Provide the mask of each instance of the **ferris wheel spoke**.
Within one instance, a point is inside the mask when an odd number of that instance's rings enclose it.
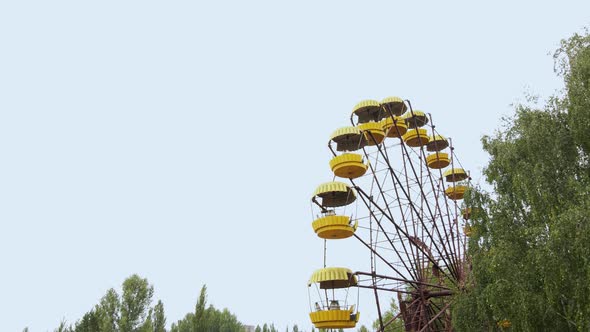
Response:
[[[405,285],[413,285],[425,287],[431,287],[436,288],[441,290],[438,292],[429,292],[429,297],[434,297],[446,295],[450,294],[451,290],[449,287],[442,285],[425,282],[420,281],[412,279],[401,278],[384,275],[374,273],[360,272],[356,271],[355,274],[358,275],[362,275],[374,277],[382,279],[391,280],[398,282],[400,282]],[[415,291],[411,291],[405,290],[404,293],[411,294],[415,294]],[[389,289],[383,289],[386,290],[391,290]]]
[[[405,232],[409,234],[408,224],[406,215],[401,207],[400,203],[400,210],[402,218],[401,217],[402,222],[401,223],[404,227]],[[412,262],[417,262],[420,260],[418,258],[420,254],[416,248],[411,247],[410,251],[412,254]],[[400,201],[401,199],[396,183],[391,179],[397,201]],[[385,149],[385,153],[383,156],[385,161],[384,165],[387,166],[387,169],[392,170],[390,166],[389,157]],[[422,279],[423,277],[421,269],[414,267],[412,269],[417,275],[417,279]],[[411,224],[414,235],[417,233],[417,225],[413,223]],[[389,209],[389,204],[385,204],[386,207],[390,213],[391,219],[389,220],[393,220],[393,215]],[[410,220],[414,220],[412,210],[408,210],[411,218]],[[404,241],[401,241],[402,245],[407,252]],[[412,200],[408,199],[406,204],[410,205]],[[395,225],[399,224],[394,221],[391,222]],[[410,186],[408,183],[408,191],[410,190]]]
[[[423,328],[418,331],[421,332],[427,331],[426,329],[432,324],[449,308],[450,304],[450,302],[449,302],[432,318],[429,320]]]
[[[450,273],[456,278],[458,277],[458,273],[455,269],[454,264],[450,264],[447,260],[450,256],[445,247],[443,245],[444,256],[441,254],[439,246],[435,247],[441,257],[445,257],[443,260],[450,270]],[[424,223],[422,216],[414,205],[415,204],[410,203],[410,205],[416,214],[421,223],[423,227],[422,230],[425,231],[429,238],[434,241],[433,235],[429,232]],[[419,189],[421,198],[421,202],[425,202],[426,198],[422,184],[418,182]],[[409,163],[410,167],[415,178],[418,178],[414,165],[411,159],[409,157],[406,162]],[[393,169],[389,163],[389,159],[386,155],[387,151],[383,152],[378,146],[379,151],[384,154],[384,158],[388,164],[389,169]],[[432,219],[435,220],[435,217],[429,204],[425,204]],[[440,239],[442,237],[438,228],[434,221],[433,225],[437,235]],[[401,182],[397,176],[394,172],[390,172],[395,179],[401,186]],[[407,148],[405,144],[401,144],[401,147],[407,156]],[[412,201],[411,200],[408,193],[401,187],[402,192],[407,196],[408,200]],[[404,168],[406,164],[404,161]],[[407,174],[405,178],[408,178]]]
[[[440,268],[439,264],[430,257],[427,254],[416,242],[412,240],[411,236],[397,225],[391,217],[387,215],[379,205],[373,204],[376,208],[380,210],[383,215],[394,225],[396,229],[400,231],[407,240],[411,243],[423,254],[429,259],[429,261],[454,283],[456,283],[454,279],[449,277],[444,270]],[[360,193],[362,198],[364,196],[363,202],[365,200],[372,201],[372,198],[367,195],[360,187],[354,187]]]
[[[438,204],[438,197],[436,194],[436,188],[433,184],[431,173],[427,170],[427,177],[431,182],[432,190],[428,194],[434,193],[435,197],[436,197],[435,201],[437,202],[435,212],[434,214],[428,204],[427,207],[433,219],[432,227],[430,232],[426,230],[427,235],[430,240],[435,246],[436,251],[439,252],[439,256],[445,263],[448,267],[452,275],[456,278],[458,277],[458,272],[456,267],[457,263],[456,263],[454,255],[449,254],[445,245],[436,221],[435,215],[439,216],[442,220],[444,217],[440,208]],[[420,181],[417,181],[420,187],[421,195],[421,202],[424,202],[427,195],[424,191],[424,187]],[[451,242],[454,248],[452,252],[456,252],[455,245],[455,241],[448,241],[449,235],[446,231],[446,228],[443,227],[444,233],[444,239],[447,239],[446,243]],[[435,232],[441,240],[440,242],[435,241],[434,237],[430,235]],[[384,159],[387,164],[389,159],[387,155],[387,149],[384,152]],[[418,177],[412,163],[410,160],[410,164],[413,169],[413,173]],[[442,244],[442,248],[444,252],[443,256],[440,247],[439,249],[439,244]],[[394,171],[391,171],[392,177],[397,177]],[[418,216],[419,220],[421,215],[422,214],[415,211]],[[414,206],[410,205],[414,210],[416,210]],[[410,186],[408,184],[408,191]],[[404,162],[404,168],[406,163]],[[407,175],[405,179],[408,179]],[[395,182],[400,182],[399,180]],[[424,231],[424,228],[421,230]]]
[[[398,251],[394,250],[404,265],[407,271],[415,277],[418,277],[416,271],[410,267],[409,268],[401,257]],[[377,222],[379,227],[391,245],[393,249],[395,249],[393,242],[388,235],[383,226],[381,222]],[[390,209],[388,205],[386,205],[387,211],[390,214],[388,215],[383,211],[381,210],[382,216],[386,216],[390,220],[392,214]],[[365,197],[361,196],[363,202],[369,210],[371,214],[373,214],[372,210]],[[383,197],[384,201],[386,201],[384,197],[381,185],[379,181],[374,181],[377,185],[381,194],[379,197]],[[406,257],[410,256],[404,242],[401,240],[402,247]],[[396,232],[399,238],[401,238],[400,229],[396,226]],[[358,187],[353,180],[350,180],[352,184],[356,187]],[[413,257],[414,255],[413,251],[409,250],[411,251]],[[372,194],[370,200],[372,202]]]
[[[441,191],[439,186],[435,185],[434,180],[432,177],[432,173],[428,169],[428,177],[432,190],[434,197],[434,202],[436,202],[435,209],[435,215],[438,211],[437,215],[440,216],[441,221],[444,219],[440,205],[440,199]],[[455,243],[455,238],[453,234],[452,229],[453,228],[449,229],[451,237],[449,241],[449,234],[446,227],[442,227],[444,235],[445,243],[449,243],[452,245],[451,252],[457,252],[458,249]],[[453,269],[457,278],[459,278],[458,273],[458,263],[455,256],[450,254],[450,258],[452,262]],[[448,200],[444,199],[445,206],[446,210],[446,216],[449,224],[453,224],[450,219]],[[422,158],[427,159],[423,149],[420,149],[421,151]],[[431,118],[431,128],[434,133],[434,126]],[[442,180],[442,172],[439,168],[440,177]],[[443,245],[443,249],[447,247],[446,245]],[[432,224],[436,224],[435,222]],[[439,231],[437,227],[437,231]],[[452,145],[451,148],[452,151]]]
[[[403,276],[403,273],[401,272],[386,259],[378,252],[361,238],[356,234],[354,234],[355,239],[356,238],[364,245],[377,257],[384,263],[388,266],[396,273],[401,276]],[[410,270],[407,271],[410,272]],[[405,262],[404,265],[405,267]]]
[[[394,224],[395,228],[401,232],[408,240],[418,248],[420,247],[410,239],[410,235],[396,224],[391,216],[387,215],[385,211],[377,204],[376,204],[371,196],[366,194],[362,188],[355,186],[355,189],[363,196],[368,200],[373,203],[373,207],[374,206]],[[419,214],[418,211],[414,205],[410,203],[411,211],[413,210],[417,215],[417,218],[421,224],[423,229],[427,228],[426,227],[422,218]],[[445,265],[449,266],[445,256],[444,257],[437,246],[436,248],[438,253]],[[434,239],[433,238],[432,234],[426,229],[426,233],[430,239]],[[438,265],[438,263],[432,260],[431,263],[442,271]],[[402,192],[404,192],[407,197],[408,195],[402,186],[401,188]],[[395,174],[391,174],[396,177],[396,181],[401,183]],[[424,254],[425,254],[422,249],[418,249]],[[454,277],[449,279],[454,280]],[[409,196],[407,200],[410,200]],[[365,199],[362,200],[365,202]],[[446,274],[445,272],[442,273]]]

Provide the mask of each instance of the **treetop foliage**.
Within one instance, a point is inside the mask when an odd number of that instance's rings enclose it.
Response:
[[[504,127],[492,136],[482,138],[483,149],[490,154],[490,161],[484,172],[486,179],[493,187],[493,194],[488,193],[479,188],[472,189],[465,202],[474,212],[471,222],[474,232],[469,241],[469,258],[472,265],[472,271],[464,293],[458,297],[453,314],[454,324],[459,331],[500,330],[498,323],[506,318],[511,322],[513,331],[586,331],[590,329],[590,229],[588,212],[590,208],[590,166],[588,158],[590,151],[590,38],[587,33],[564,40],[555,55],[557,72],[564,78],[566,90],[563,96],[554,96],[544,105],[517,105],[514,117],[505,120]]]
[[[159,300],[152,307],[154,290],[153,286],[148,283],[147,279],[132,275],[123,282],[121,296],[113,289],[109,289],[93,309],[84,314],[82,318],[72,325],[68,325],[64,320],[54,331],[58,332],[246,332],[246,326],[239,322],[236,316],[227,309],[220,310],[211,305],[207,305],[207,287],[203,284],[193,311],[186,314],[184,318],[172,324],[170,330],[166,329],[166,319],[163,302]],[[264,324],[263,327],[257,326],[254,331],[267,332],[279,332],[273,324]],[[298,325],[293,325],[292,332],[299,332]]]

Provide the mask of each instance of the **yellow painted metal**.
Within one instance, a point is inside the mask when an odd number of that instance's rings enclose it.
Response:
[[[367,145],[367,140],[359,128],[355,127],[344,127],[338,129],[332,133],[330,139],[336,143],[337,147],[337,151],[355,151],[362,148]]]
[[[325,207],[335,207],[344,206],[350,204],[356,200],[356,196],[354,190],[346,184],[341,182],[334,181],[330,182],[324,183],[317,187],[312,197],[320,197],[322,200],[321,205]]]
[[[472,235],[472,231],[473,231],[471,226],[467,225],[463,228],[465,236],[470,237]]]
[[[431,152],[440,151],[448,147],[449,143],[447,139],[443,136],[439,135],[429,136],[429,142],[426,146],[427,151]]]
[[[312,275],[309,280],[308,285],[309,286],[313,283],[320,283],[320,289],[329,289],[348,288],[357,285],[357,279],[355,275],[353,275],[351,270],[347,268],[337,267],[329,267],[316,270]]]
[[[402,115],[407,109],[407,107],[404,102],[402,98],[396,97],[386,97],[381,101],[381,105],[384,109],[386,111],[385,114],[388,117],[390,117],[390,112],[394,114],[392,115],[398,116]]]
[[[407,131],[407,126],[404,119],[396,115],[395,120],[390,117],[386,118],[381,121],[381,125],[383,130],[386,134],[387,137],[400,137],[404,135]]]
[[[450,163],[450,159],[448,154],[446,153],[441,152],[437,152],[427,156],[426,159],[427,166],[434,169],[441,169],[447,167]]]
[[[464,169],[460,168],[453,168],[444,172],[443,175],[445,178],[447,182],[453,182],[460,181],[464,180],[468,178],[468,175]]]
[[[312,224],[313,229],[320,238],[327,239],[340,239],[347,238],[353,235],[355,231],[358,226],[358,221],[354,224],[351,223],[351,219],[349,216],[333,215],[329,215],[315,220]]]
[[[353,153],[345,153],[335,157],[330,161],[330,166],[335,175],[342,178],[354,179],[359,177],[365,174],[367,170],[368,166],[363,163],[363,159],[362,155]]]
[[[468,220],[469,220],[471,216],[472,210],[471,208],[466,208],[462,210],[462,215],[463,219]]]
[[[312,312],[309,315],[312,322],[316,328],[327,329],[354,328],[360,317],[360,313],[358,312],[355,313],[352,308],[348,310],[324,310]]]
[[[412,128],[421,127],[428,123],[428,118],[426,114],[424,112],[420,111],[414,111],[412,112],[407,112],[404,116],[406,122],[408,126],[408,128]]]
[[[455,200],[463,199],[466,189],[467,191],[467,186],[463,185],[455,185],[453,186],[449,186],[445,191],[446,196],[450,199]]]
[[[382,111],[381,105],[378,101],[372,100],[363,100],[356,105],[353,109],[353,114],[357,115],[359,124],[365,123],[371,121],[377,121],[381,120],[384,116],[385,112]]]
[[[511,321],[507,319],[505,319],[498,322],[498,326],[504,329],[510,328],[512,325]]]
[[[418,147],[428,143],[429,141],[429,136],[427,135],[427,131],[428,130],[419,128],[420,129],[412,129],[407,131],[402,137],[404,141],[408,146],[413,147]]]
[[[385,133],[382,128],[380,122],[368,122],[364,123],[358,124],[358,128],[363,131],[367,140],[367,145],[375,145],[379,144],[383,141],[385,137]]]

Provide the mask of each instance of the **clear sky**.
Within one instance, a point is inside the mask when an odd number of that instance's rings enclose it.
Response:
[[[136,272],[155,285],[155,298],[164,302],[169,324],[193,310],[200,287],[207,283],[211,302],[217,307],[228,307],[245,324],[272,322],[282,329],[295,323],[309,331],[306,279],[322,262],[322,242],[312,233],[309,199],[317,184],[331,179],[327,141],[332,130],[347,124],[351,109],[359,100],[397,95],[411,100],[415,107],[433,114],[438,130],[452,137],[458,154],[477,182],[488,157],[481,150],[480,137],[498,128],[500,116],[512,113],[510,104],[522,99],[525,92],[547,96],[562,86],[553,73],[552,53],[561,39],[581,30],[590,20],[590,1],[574,1],[414,2],[375,1],[26,1],[0,1],[0,319],[3,331],[52,331],[63,318],[72,323],[99,301],[109,287],[119,289],[123,279]],[[368,255],[350,241],[350,268],[367,263]],[[362,322],[368,325],[377,316],[369,301],[362,308]],[[372,294],[360,292],[368,301]]]

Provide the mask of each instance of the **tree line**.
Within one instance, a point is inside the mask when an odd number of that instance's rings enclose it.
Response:
[[[153,298],[154,290],[153,285],[149,284],[148,280],[137,275],[132,275],[123,282],[121,294],[110,288],[97,304],[74,323],[70,324],[63,320],[53,332],[249,332],[249,327],[238,321],[237,317],[226,308],[221,310],[216,308],[211,304],[207,306],[207,285],[202,286],[194,311],[187,313],[185,317],[171,324],[170,329],[166,327],[167,321],[164,309],[164,305],[160,299],[153,306]],[[273,323],[254,327],[254,332],[279,332]],[[290,331],[299,332],[299,328],[295,324]],[[285,331],[289,332],[288,326]],[[27,327],[24,332],[28,332]]]

